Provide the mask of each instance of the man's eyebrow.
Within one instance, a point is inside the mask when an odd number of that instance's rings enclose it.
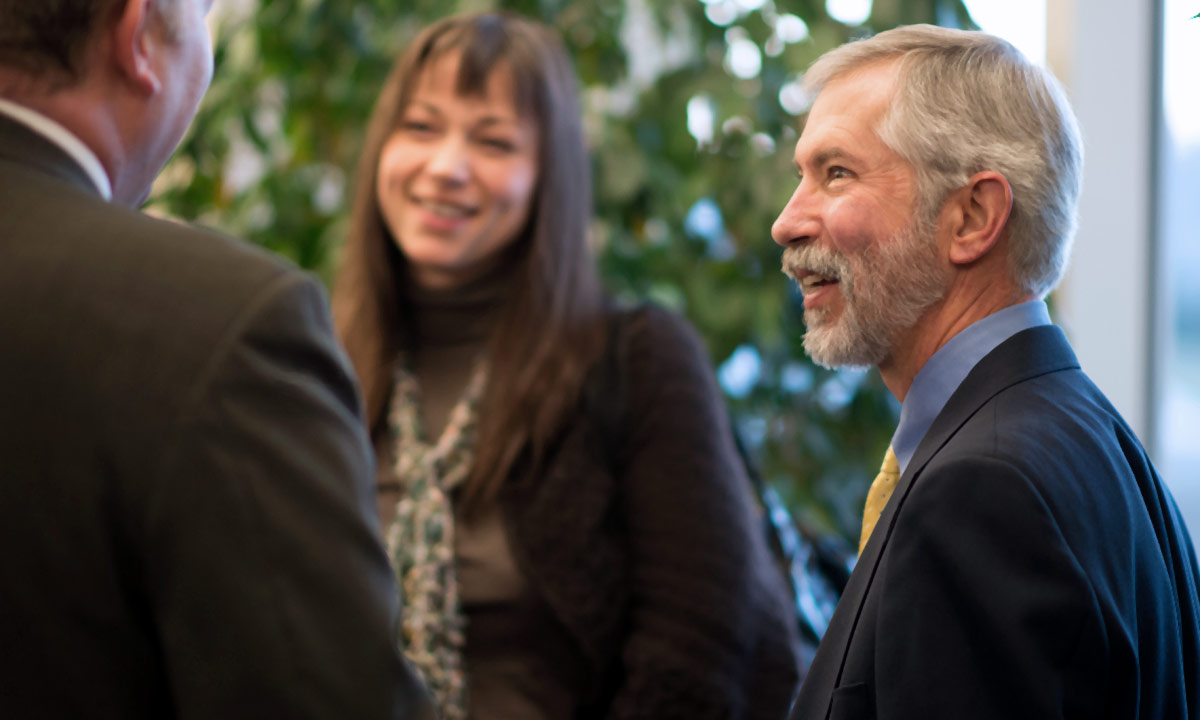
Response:
[[[818,152],[813,159],[814,163],[819,167],[824,166],[836,160],[844,160],[856,158],[853,154],[839,147],[835,147]]]
[[[856,156],[840,147],[835,146],[819,150],[807,160],[811,166],[818,168],[823,167],[834,161],[848,159],[853,160]],[[794,158],[793,163],[797,171],[802,173],[802,163],[798,162]]]

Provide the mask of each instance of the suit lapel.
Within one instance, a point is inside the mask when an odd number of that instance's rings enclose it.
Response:
[[[917,477],[927,464],[951,439],[969,419],[997,394],[1014,385],[1048,373],[1079,368],[1079,363],[1061,329],[1052,325],[1031,328],[1018,333],[999,345],[976,365],[956,390],[933,422],[904,471],[892,499],[884,509],[872,538],[878,537],[873,558],[878,558],[890,536],[895,516]],[[859,562],[866,561],[871,542]]]

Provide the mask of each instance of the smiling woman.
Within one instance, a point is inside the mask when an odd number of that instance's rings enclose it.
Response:
[[[656,308],[618,309],[601,289],[586,242],[591,212],[590,172],[571,66],[556,36],[543,26],[506,13],[454,16],[426,28],[397,62],[372,116],[360,164],[352,223],[333,297],[335,320],[362,381],[379,467],[380,511],[387,549],[400,582],[403,622],[397,639],[449,719],[640,717],[779,718],[786,712],[798,682],[797,629],[782,578],[768,554],[708,359],[693,330],[678,317]]]
[[[414,280],[427,287],[449,287],[485,273],[528,222],[537,171],[538,131],[536,120],[521,112],[515,104],[512,71],[503,65],[492,72],[478,94],[464,96],[456,90],[463,62],[463,52],[451,52],[429,64],[417,81],[414,94],[399,124],[382,149],[377,184],[380,206],[390,231],[410,265]]]

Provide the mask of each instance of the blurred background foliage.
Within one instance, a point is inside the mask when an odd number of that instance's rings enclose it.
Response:
[[[802,301],[779,269],[780,249],[770,240],[770,226],[796,185],[790,157],[803,115],[811,101],[799,87],[800,73],[821,53],[852,38],[909,22],[973,27],[961,0],[433,0],[221,0],[213,10],[216,62],[215,79],[189,134],[154,188],[150,210],[214,226],[285,255],[329,281],[345,230],[350,184],[365,124],[388,69],[399,50],[424,23],[452,12],[502,7],[542,19],[559,29],[576,65],[592,154],[596,209],[593,238],[607,285],[622,299],[651,299],[685,314],[705,338],[731,409],[753,459],[805,528],[856,542],[863,498],[894,428],[898,407],[874,371],[829,371],[810,364],[802,350]]]

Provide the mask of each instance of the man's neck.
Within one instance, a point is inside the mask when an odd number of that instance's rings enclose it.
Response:
[[[124,92],[117,84],[120,79],[99,69],[100,61],[96,60],[86,76],[70,83],[56,82],[26,76],[13,69],[0,67],[0,96],[50,120],[83,144],[100,165],[110,190],[111,200],[131,206],[136,200],[120,181],[130,160],[127,151],[132,140],[137,139],[138,129],[132,126],[123,128]]]
[[[1016,290],[1009,281],[995,284],[954,285],[944,299],[929,309],[916,324],[897,339],[892,354],[878,366],[884,383],[898,400],[903,402],[916,376],[933,355],[955,336],[976,322],[1005,308],[1034,299],[1032,294]]]
[[[60,148],[77,163],[90,179],[98,192],[106,200],[112,200],[112,187],[109,175],[103,164],[92,148],[71,129],[56,119],[37,108],[0,96],[0,113],[9,117],[45,138]]]

